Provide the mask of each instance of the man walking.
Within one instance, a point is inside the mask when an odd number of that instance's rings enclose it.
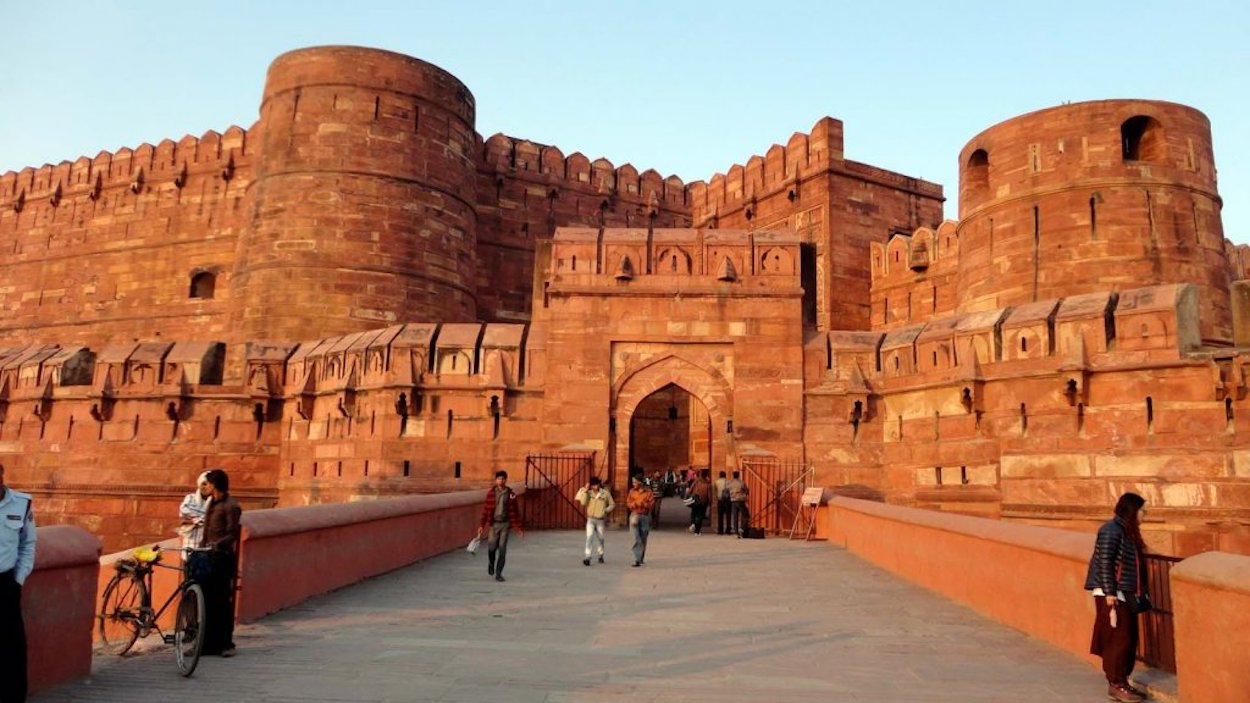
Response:
[[[607,517],[615,509],[615,503],[609,490],[603,486],[600,478],[592,475],[587,485],[580,488],[575,499],[585,510],[587,519],[586,528],[585,556],[582,563],[586,566],[591,566],[592,547],[597,546],[598,563],[604,563],[605,534]]]
[[[714,483],[714,494],[716,498],[717,522],[717,534],[722,535],[727,533],[731,530],[730,513],[731,507],[730,496],[727,486],[726,471],[720,471]]]
[[[519,519],[516,494],[507,484],[507,471],[496,471],[493,487],[487,491],[483,505],[479,527],[479,537],[486,537],[488,542],[488,574],[492,574],[497,582],[505,581],[503,574],[510,531],[514,527],[520,536],[525,536]]]
[[[0,465],[0,531],[0,703],[21,703],[26,700],[27,686],[27,645],[21,609],[21,589],[26,579],[33,570],[36,538],[36,530],[31,497],[6,487],[4,483],[4,466]]]
[[[652,509],[655,503],[655,496],[651,489],[645,485],[641,474],[637,474],[632,477],[632,486],[627,497],[627,507],[630,513],[629,518],[629,525],[634,541],[633,548],[634,560],[633,567],[640,567],[645,561],[647,539],[651,528],[651,517]]]

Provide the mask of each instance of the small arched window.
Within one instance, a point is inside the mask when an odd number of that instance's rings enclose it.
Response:
[[[189,298],[197,299],[213,299],[215,294],[215,274],[209,272],[203,271],[194,274],[191,278],[189,292]]]
[[[1152,117],[1140,115],[1129,118],[1121,126],[1123,161],[1140,161],[1158,163],[1165,161],[1166,149],[1162,125]]]
[[[988,176],[989,164],[988,153],[983,149],[977,149],[970,156],[966,168],[965,174],[968,197],[980,199],[986,196],[989,190],[989,180]]]

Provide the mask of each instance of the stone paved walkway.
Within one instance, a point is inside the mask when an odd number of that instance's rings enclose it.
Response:
[[[309,602],[238,630],[239,655],[233,659],[205,658],[192,680],[177,676],[171,649],[159,648],[123,658],[97,656],[92,678],[33,697],[34,703],[73,701],[125,701],[317,703],[353,701],[537,703],[654,701],[871,702],[921,701],[932,703],[1105,701],[1100,672],[1075,659],[896,578],[830,545],[771,539],[756,541],[672,531],[653,532],[646,566],[631,569],[626,533],[610,532],[606,565],[582,566],[580,532],[544,532],[514,540],[504,584],[487,578],[484,554],[451,553]]]

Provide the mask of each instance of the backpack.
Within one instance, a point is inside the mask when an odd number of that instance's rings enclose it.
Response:
[[[720,500],[725,501],[729,501],[731,497],[730,492],[729,485],[729,481],[725,480],[722,485],[723,485],[720,495]]]

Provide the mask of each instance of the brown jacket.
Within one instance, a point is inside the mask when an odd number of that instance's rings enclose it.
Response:
[[[201,546],[208,547],[224,551],[237,552],[240,533],[241,506],[233,496],[227,495],[224,499],[211,501],[204,518],[204,531]]]

